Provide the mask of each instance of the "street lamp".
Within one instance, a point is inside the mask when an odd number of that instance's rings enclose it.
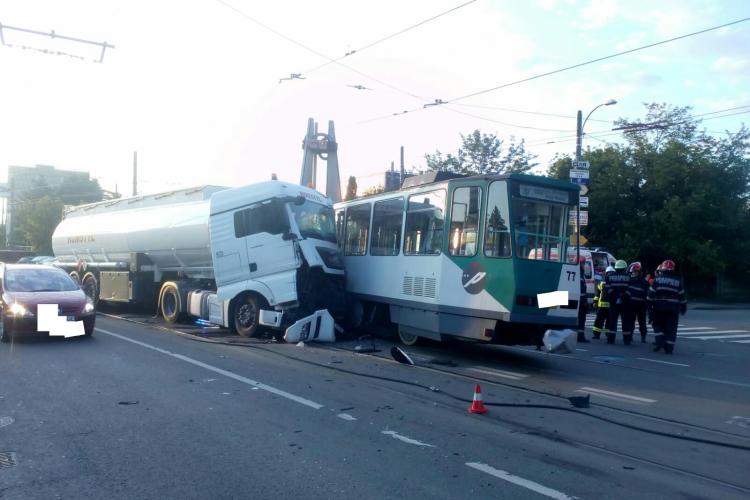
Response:
[[[581,150],[582,146],[583,130],[587,121],[594,111],[603,106],[608,106],[617,104],[616,99],[610,99],[605,102],[598,105],[589,112],[585,120],[582,121],[582,113],[580,109],[577,114],[577,130],[576,153],[575,157],[577,163],[581,161]],[[577,262],[580,261],[580,195],[577,207],[576,218],[576,238],[577,258]]]

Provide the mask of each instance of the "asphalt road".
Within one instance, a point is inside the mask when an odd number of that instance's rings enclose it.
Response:
[[[202,338],[100,315],[94,337],[59,340],[42,339],[0,344],[0,498],[282,498],[747,498],[750,493],[750,399],[749,344],[726,339],[679,338],[675,355],[653,354],[649,344],[613,345],[591,342],[572,355],[551,355],[524,348],[505,348],[456,342],[408,349],[418,366],[400,365],[389,357],[390,342],[375,339],[376,352],[366,355],[352,352],[358,341],[304,347],[231,338],[207,330]],[[750,329],[750,311],[689,311],[682,328],[712,328],[717,331]],[[473,416],[466,411],[476,382],[480,382],[489,413]],[[592,408],[572,411],[566,396],[592,394]],[[686,438],[746,447],[738,449]]]

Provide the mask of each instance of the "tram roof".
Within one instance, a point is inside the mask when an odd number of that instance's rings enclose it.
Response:
[[[399,193],[449,183],[460,183],[481,180],[485,181],[504,180],[508,180],[531,183],[552,188],[576,192],[580,190],[579,185],[570,182],[543,176],[527,174],[511,173],[512,174],[492,175],[482,175],[466,176],[454,174],[446,178],[442,178],[426,182],[417,182],[411,185],[402,187],[398,190],[378,193],[362,196],[349,200],[336,203],[350,203],[364,200],[396,195]],[[424,179],[430,179],[426,175]],[[422,177],[423,175],[413,177]]]

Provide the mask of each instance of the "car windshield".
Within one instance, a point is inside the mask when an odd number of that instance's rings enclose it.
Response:
[[[64,271],[53,269],[7,269],[5,273],[3,282],[5,290],[12,292],[41,292],[48,291],[52,292],[63,291],[73,291],[79,289],[76,284]]]
[[[336,233],[334,213],[332,207],[323,205],[309,201],[305,201],[302,205],[291,205],[295,220],[302,237],[318,239],[336,243]]]

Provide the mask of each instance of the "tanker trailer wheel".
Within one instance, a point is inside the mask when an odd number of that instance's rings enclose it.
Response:
[[[99,297],[99,288],[98,281],[96,277],[93,273],[87,273],[83,278],[81,282],[81,287],[84,292],[92,301],[95,307],[97,305]]]
[[[182,303],[180,291],[174,283],[165,283],[161,290],[160,311],[163,318],[170,323],[176,323],[184,316],[184,312],[182,310]]]
[[[251,337],[259,334],[261,326],[259,322],[259,318],[261,307],[266,303],[263,299],[253,294],[244,294],[234,300],[231,309],[231,321],[230,325],[233,332],[243,337]]]

